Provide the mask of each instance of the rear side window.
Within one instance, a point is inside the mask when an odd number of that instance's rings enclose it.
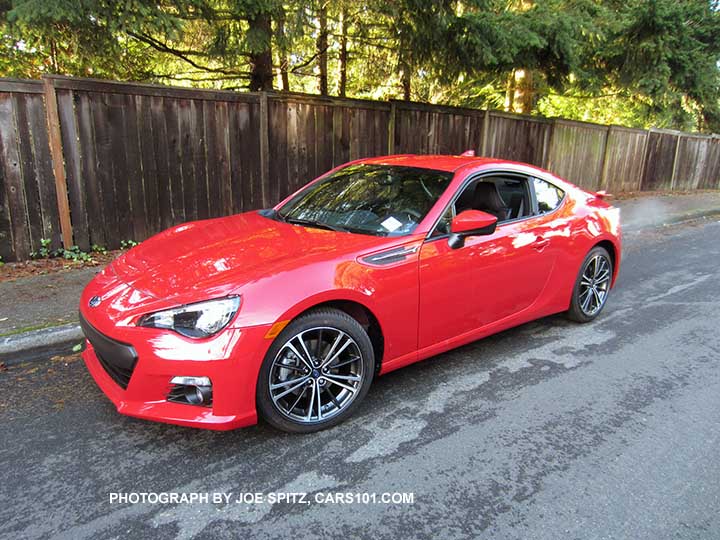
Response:
[[[533,178],[533,184],[537,201],[539,213],[547,213],[557,208],[562,200],[564,195],[564,192],[550,183],[538,178]]]

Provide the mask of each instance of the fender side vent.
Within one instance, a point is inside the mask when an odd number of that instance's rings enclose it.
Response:
[[[405,261],[409,255],[416,253],[419,247],[417,246],[406,246],[390,249],[390,250],[366,256],[361,259],[364,263],[379,266],[387,265],[399,262]]]

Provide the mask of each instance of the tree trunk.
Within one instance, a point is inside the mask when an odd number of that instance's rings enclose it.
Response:
[[[285,33],[285,22],[286,18],[284,8],[281,7],[277,21],[276,32],[276,41],[279,51],[279,65],[281,80],[281,86],[282,90],[288,92],[290,89],[288,71],[288,64],[287,45]]]
[[[340,64],[339,85],[338,95],[341,97],[346,97],[347,77],[347,64],[348,60],[347,43],[347,10],[343,7],[341,14],[341,25],[340,48],[339,60]]]
[[[536,88],[534,72],[526,68],[519,79],[518,83],[520,112],[524,114],[530,114],[536,106]]]
[[[320,75],[319,82],[319,91],[321,95],[328,95],[328,55],[327,57],[328,41],[327,14],[327,6],[323,2],[320,6],[318,15],[320,28],[317,40],[317,46]]]
[[[250,61],[252,68],[251,76],[249,86],[249,91],[271,91],[273,88],[273,75],[271,39],[272,32],[271,21],[271,16],[267,13],[260,13],[248,20],[251,29],[266,36],[266,45],[263,50],[250,53]]]
[[[411,100],[411,69],[410,64],[406,56],[404,56],[408,53],[401,52],[400,66],[401,72],[401,81],[403,92],[403,98],[406,102]]]
[[[516,87],[516,74],[515,70],[512,70],[508,77],[506,93],[505,108],[506,112],[514,112],[514,108]]]
[[[408,70],[404,70],[403,73],[402,80],[403,94],[403,98],[406,102],[411,100],[411,82],[410,75]]]

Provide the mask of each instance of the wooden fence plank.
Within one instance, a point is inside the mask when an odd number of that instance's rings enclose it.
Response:
[[[124,107],[124,115],[125,149],[124,160],[127,165],[126,171],[129,194],[131,233],[130,239],[135,240],[148,238],[148,233],[147,215],[145,203],[145,192],[144,188],[140,142],[140,131],[145,129],[138,126],[137,101],[142,96],[124,95],[122,100]]]
[[[16,258],[20,260],[27,259],[31,251],[30,235],[26,215],[26,204],[23,186],[16,123],[16,117],[11,94],[0,93],[0,147],[3,151],[2,160],[3,173],[12,243],[12,251],[7,260]]]
[[[133,228],[130,192],[130,183],[129,178],[131,174],[127,157],[128,140],[130,136],[127,130],[126,121],[127,112],[125,104],[125,96],[121,94],[106,94],[108,124],[114,128],[109,135],[110,162],[112,173],[107,186],[113,186],[115,194],[114,201],[117,218],[117,227],[113,241],[114,245],[118,245],[123,240],[132,240],[134,235]]]
[[[217,152],[220,175],[218,179],[220,186],[222,215],[229,215],[233,213],[233,208],[232,204],[233,198],[232,173],[231,169],[229,121],[229,113],[227,103],[218,103],[216,108],[219,112],[216,129]]]
[[[197,219],[207,219],[209,215],[208,184],[206,160],[206,146],[207,142],[204,127],[205,123],[203,102],[198,100],[192,100],[192,106],[193,120],[192,125],[195,135],[195,143],[192,150],[192,159],[196,186],[197,212]]]
[[[243,168],[243,157],[241,150],[244,141],[242,140],[244,127],[248,124],[247,112],[242,109],[237,103],[228,104],[229,122],[229,149],[232,192],[232,213],[238,213],[244,211],[247,194],[247,186],[243,185],[246,180]]]
[[[173,201],[173,181],[171,177],[170,163],[172,146],[167,127],[167,121],[168,107],[164,98],[160,97],[151,97],[151,109],[153,141],[153,151],[155,158],[155,165],[157,173],[157,186],[158,206],[161,228],[165,229],[174,224]],[[177,164],[177,159],[173,155],[172,160]]]
[[[164,118],[167,134],[166,144],[168,145],[168,179],[170,186],[169,192],[171,204],[172,220],[172,224],[177,224],[186,221],[183,190],[184,190],[182,163],[183,149],[181,141],[181,135],[179,117],[180,119],[180,105],[178,100],[174,99],[163,99],[163,106]]]
[[[553,127],[551,142],[548,151],[548,161],[547,168],[560,176],[581,187],[591,190],[598,190],[600,185],[606,147],[607,127],[601,126],[556,120]]]
[[[28,98],[34,97],[28,94],[14,93],[13,98],[13,107],[16,115],[17,145],[20,164],[20,177],[22,181],[22,189],[24,196],[24,211],[28,226],[30,249],[36,252],[40,249],[42,240],[48,238],[43,227],[42,216],[42,211],[39,192],[39,173],[35,162],[32,136],[28,114],[28,109],[32,107],[33,103],[28,104]],[[52,248],[56,250],[59,246],[55,243]],[[52,179],[52,174],[45,180],[46,182]]]
[[[79,192],[77,196],[85,198],[87,211],[88,233],[90,243],[108,248],[108,238],[106,230],[106,217],[103,212],[102,179],[98,173],[98,154],[95,142],[94,109],[90,97],[86,92],[75,93],[80,152],[80,162],[81,176],[84,181],[84,192]]]
[[[271,204],[269,193],[269,165],[270,159],[269,136],[269,124],[268,97],[266,92],[262,92],[260,96],[259,115],[260,128],[258,133],[259,137],[260,171],[260,181],[262,189],[261,195],[263,208],[275,203],[273,200]]]
[[[248,210],[260,209],[264,207],[264,191],[262,183],[262,174],[260,142],[261,120],[259,104],[242,104],[248,110],[249,118],[249,131],[245,132],[244,136],[246,143],[245,156],[250,174],[251,188],[251,203]]]
[[[90,102],[92,112],[96,157],[96,173],[101,195],[102,222],[105,233],[106,247],[110,249],[119,248],[121,239],[119,233],[118,214],[118,205],[116,201],[115,184],[115,174],[111,134],[110,129],[110,112],[111,108],[107,102],[107,96],[94,94]]]
[[[146,232],[146,237],[158,233],[161,229],[161,219],[158,183],[158,168],[155,154],[154,135],[154,124],[152,110],[152,99],[147,96],[137,95],[136,100],[136,115],[138,120],[137,125],[140,153],[140,161],[142,172],[142,184],[144,196],[144,204]]]
[[[10,213],[6,191],[10,187],[6,181],[6,160],[8,156],[4,149],[2,137],[0,137],[0,257],[3,262],[15,260],[15,251],[13,239],[12,226],[10,218]],[[0,103],[3,99],[3,94],[0,92]]]
[[[82,249],[86,251],[91,248],[90,236],[88,228],[88,211],[86,203],[86,193],[85,180],[81,168],[81,155],[79,139],[79,132],[74,101],[74,94],[70,91],[62,90],[57,92],[58,108],[62,138],[62,143],[65,162],[66,177],[68,188],[68,196],[70,208],[74,242]]]
[[[679,134],[651,130],[648,135],[648,142],[644,158],[645,168],[641,186],[641,190],[664,190],[672,188],[672,175],[674,167],[674,158]]]
[[[285,104],[279,102],[273,98],[268,102],[269,116],[269,136],[270,146],[274,152],[274,159],[270,160],[269,168],[270,174],[270,182],[269,191],[272,202],[276,203],[283,199],[289,192],[287,176],[287,135],[286,126],[287,118],[285,112]]]
[[[59,247],[62,243],[62,233],[55,185],[51,180],[54,174],[52,158],[48,151],[50,147],[43,101],[43,96],[39,95],[27,94],[29,98],[28,117],[32,139],[33,155],[36,174],[36,180],[34,188],[38,190],[41,209],[43,234],[45,238],[49,238],[53,247]],[[67,194],[63,200],[69,202]],[[73,237],[70,223],[70,236]],[[67,179],[65,184],[67,188]]]
[[[56,93],[51,80],[45,78],[43,82],[45,93],[45,110],[47,118],[47,126],[50,152],[55,182],[55,190],[63,245],[67,249],[73,245],[73,238],[69,204],[67,192],[67,181],[65,175],[61,133],[60,129]]]
[[[196,135],[193,124],[192,100],[178,100],[179,114],[179,121],[180,139],[179,156],[182,173],[182,190],[183,194],[182,205],[184,210],[185,220],[197,220],[197,185],[193,163],[193,156],[194,148],[197,144]]]

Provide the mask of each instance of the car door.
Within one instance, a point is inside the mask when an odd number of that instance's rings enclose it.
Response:
[[[419,349],[431,346],[512,316],[524,310],[536,300],[549,278],[553,263],[543,253],[550,247],[550,242],[536,230],[538,216],[536,212],[529,179],[514,175],[513,178],[523,182],[527,190],[527,206],[523,215],[500,221],[493,235],[467,237],[464,247],[452,249],[448,243],[449,222],[455,213],[455,203],[451,204],[436,228],[421,248],[419,259]],[[473,181],[462,190],[473,189]],[[463,199],[463,192],[455,200]],[[485,176],[474,181],[482,181]]]
[[[500,274],[505,243],[485,237],[470,237],[466,239],[465,246],[459,249],[454,249],[449,246],[448,237],[444,235],[425,242],[421,247],[419,257],[419,349],[442,342],[475,329],[482,324],[481,308],[482,304],[479,299],[484,296],[482,292],[486,287],[490,289],[488,281],[482,283],[478,281],[479,274],[487,274],[489,280]]]

